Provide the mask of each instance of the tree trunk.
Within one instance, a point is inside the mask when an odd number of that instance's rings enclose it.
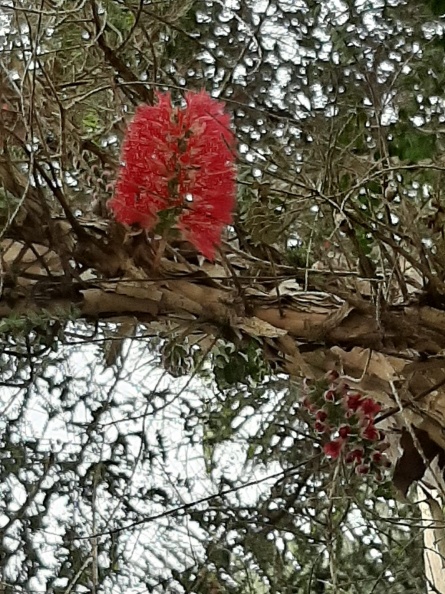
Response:
[[[425,574],[427,582],[427,594],[445,594],[445,535],[443,505],[443,498],[437,489],[430,489],[428,493],[425,489],[418,488],[418,499],[424,527],[424,554]]]

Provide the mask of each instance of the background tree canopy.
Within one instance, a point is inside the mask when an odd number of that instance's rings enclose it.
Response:
[[[0,336],[1,451],[0,460],[0,593],[55,593],[339,594],[444,592],[423,556],[431,547],[443,553],[443,516],[436,502],[434,544],[428,547],[419,507],[408,499],[402,501],[391,481],[378,483],[322,455],[323,440],[302,402],[306,383],[323,388],[325,372],[335,369],[348,384],[379,401],[386,410],[379,421],[392,441],[394,458],[403,454],[393,482],[405,493],[433,459],[438,490],[445,438],[445,293],[444,26],[445,2],[268,0],[11,0],[0,5],[0,227],[1,231]],[[159,237],[115,223],[105,205],[112,195],[124,132],[138,104],[155,102],[154,91],[169,91],[179,106],[186,90],[203,90],[226,103],[238,141],[235,223],[226,230],[221,253],[214,262],[205,261],[188,243],[174,237],[157,263]]]

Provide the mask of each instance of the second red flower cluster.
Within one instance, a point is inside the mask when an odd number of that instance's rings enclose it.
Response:
[[[324,455],[336,460],[341,454],[346,464],[353,465],[357,474],[367,474],[372,471],[376,473],[377,478],[382,478],[384,470],[392,466],[384,452],[389,446],[385,439],[384,433],[375,427],[375,418],[381,409],[380,405],[372,398],[366,396],[356,390],[352,390],[345,382],[341,380],[337,372],[331,371],[326,376],[324,381],[320,384],[306,387],[306,395],[303,404],[315,419],[314,428],[316,432],[329,438],[323,446]]]

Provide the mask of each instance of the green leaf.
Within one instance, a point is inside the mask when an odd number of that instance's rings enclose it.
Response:
[[[356,232],[356,237],[363,255],[367,256],[370,254],[372,250],[373,244],[372,238],[368,237],[366,233],[359,229],[357,229]]]
[[[432,12],[434,16],[440,16],[445,14],[445,0],[430,0],[428,3]]]
[[[390,146],[390,152],[393,156],[397,156],[400,160],[409,162],[410,163],[416,163],[422,160],[433,158],[436,152],[436,146],[437,142],[436,135],[423,133],[419,130],[412,129],[404,132],[401,131],[394,142]]]
[[[82,120],[82,125],[85,130],[86,131],[91,133],[97,131],[100,122],[99,117],[96,111],[91,109],[86,112]]]

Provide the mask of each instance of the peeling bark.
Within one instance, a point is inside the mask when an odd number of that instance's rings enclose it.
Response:
[[[226,253],[238,277],[234,280],[224,261],[200,265],[196,254],[183,242],[164,254],[157,270],[151,265],[157,243],[142,233],[134,234],[108,221],[94,219],[77,221],[83,231],[77,236],[63,219],[53,220],[42,236],[42,228],[28,222],[20,241],[16,238],[21,227],[16,227],[11,237],[2,241],[3,284],[0,305],[0,316],[22,315],[43,309],[50,312],[75,307],[81,317],[91,320],[110,320],[128,317],[148,325],[153,322],[167,326],[173,320],[178,327],[194,322],[194,331],[204,335],[227,336],[241,348],[244,341],[250,337],[263,341],[265,355],[276,370],[288,373],[294,377],[316,377],[335,367],[356,387],[368,392],[386,406],[395,407],[393,416],[399,426],[411,423],[425,431],[440,447],[445,447],[445,387],[433,389],[445,376],[445,312],[414,301],[389,307],[379,314],[371,299],[347,291],[325,292],[316,271],[309,272],[310,290],[275,290],[273,278],[251,277],[252,261],[237,254]],[[280,275],[295,279],[302,274],[287,267],[277,267]],[[60,240],[54,244],[54,228]],[[405,410],[394,414],[401,403]],[[34,235],[35,242],[28,241]]]

